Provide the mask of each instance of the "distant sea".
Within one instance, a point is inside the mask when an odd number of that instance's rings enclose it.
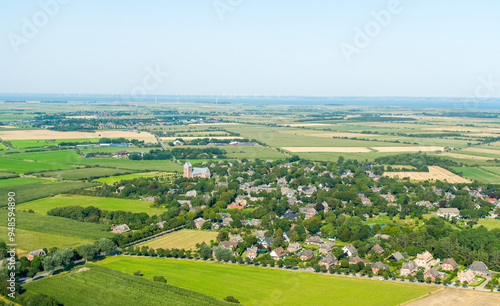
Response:
[[[203,95],[197,96],[193,95],[189,96],[185,95],[181,96],[170,95],[166,95],[134,97],[118,95],[74,95],[52,94],[0,94],[0,101],[38,101],[61,102],[77,101],[100,102],[184,102],[207,103],[234,104],[273,105],[347,105],[394,106],[416,108],[441,108],[458,110],[470,110],[474,109],[481,110],[500,110],[500,98],[481,99],[469,98],[444,98],[422,97],[318,97],[296,96],[211,96]]]

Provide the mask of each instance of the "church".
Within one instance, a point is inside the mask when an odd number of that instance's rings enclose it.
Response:
[[[188,178],[200,177],[201,178],[210,178],[211,174],[209,169],[208,167],[200,168],[194,167],[194,169],[189,161],[185,163],[184,168],[184,172],[183,177]]]

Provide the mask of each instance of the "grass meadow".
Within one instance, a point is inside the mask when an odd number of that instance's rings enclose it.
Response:
[[[60,180],[86,180],[94,178],[113,176],[117,175],[126,174],[136,171],[133,170],[109,168],[95,167],[91,168],[86,168],[65,170],[53,171],[38,173],[36,175],[44,177],[49,177],[56,178]]]
[[[231,305],[219,299],[196,292],[173,286],[169,284],[154,282],[151,278],[136,276],[92,264],[85,265],[90,270],[77,272],[82,267],[76,267],[71,271],[23,285],[29,292],[42,293],[53,297],[66,306],[121,305],[125,306],[150,305],[176,305],[180,306],[203,305]]]
[[[482,168],[468,167],[453,167],[453,170],[457,171],[458,173],[462,173],[463,176],[467,178],[472,180],[476,180],[482,183],[499,184],[500,184],[500,175],[497,175],[486,171],[481,169]]]
[[[218,232],[207,231],[197,230],[180,230],[154,239],[143,243],[138,246],[143,246],[145,245],[155,249],[161,248],[166,249],[171,249],[175,248],[188,250],[189,249],[195,249],[195,244],[204,242],[210,244],[211,240],[216,240]]]
[[[97,183],[77,182],[57,182],[37,183],[17,185],[6,186],[0,187],[0,194],[6,194],[11,191],[16,193],[16,203],[20,204],[21,203],[46,197],[68,192],[69,191],[75,189],[87,188],[97,186]],[[0,207],[8,205],[5,203],[0,203]]]
[[[27,210],[31,209],[37,213],[45,214],[50,210],[57,207],[76,206],[86,207],[91,206],[96,207],[102,210],[115,211],[123,211],[135,213],[139,213],[143,212],[152,215],[161,215],[166,209],[156,208],[150,208],[149,205],[153,202],[128,199],[112,198],[98,197],[74,195],[57,195],[52,197],[48,197],[29,202],[23,203],[18,205],[17,208],[21,210]]]
[[[75,220],[59,217],[50,216],[32,213],[17,211],[16,214],[16,228],[18,229],[47,234],[65,236],[70,241],[74,238],[93,240],[97,240],[103,237],[110,238],[114,235],[110,230],[110,226],[101,224],[79,222]],[[0,209],[0,226],[7,227],[7,216],[8,210],[4,209]]]
[[[171,174],[170,173],[158,172],[152,172],[148,173],[142,173],[130,174],[114,176],[100,178],[95,180],[96,181],[102,183],[109,184],[107,185],[112,185],[118,182],[126,180],[131,180],[137,178],[161,177],[171,176]]]
[[[113,256],[97,263],[100,265],[130,274],[139,270],[143,273],[145,278],[151,279],[156,275],[162,275],[173,285],[221,298],[231,295],[235,297],[244,305],[364,305],[397,305],[435,291],[437,287],[404,283],[399,283],[342,276],[324,275],[302,272],[298,272],[259,267],[208,262],[158,258],[148,258],[121,256]]]

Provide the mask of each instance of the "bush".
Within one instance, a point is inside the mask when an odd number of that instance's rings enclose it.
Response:
[[[138,276],[142,276],[142,275],[141,271],[137,271],[133,273],[135,274],[133,275]]]
[[[232,296],[228,296],[224,299],[228,302],[237,303],[239,303],[239,301],[235,298]]]
[[[162,276],[154,276],[153,279],[155,282],[166,283],[167,283],[167,280]]]

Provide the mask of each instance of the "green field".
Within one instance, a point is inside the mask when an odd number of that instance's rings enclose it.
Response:
[[[484,218],[480,218],[478,221],[478,225],[481,225],[489,229],[500,229],[500,219]]]
[[[218,233],[214,231],[190,230],[181,230],[154,239],[143,243],[138,246],[142,246],[145,245],[155,249],[161,248],[166,249],[171,249],[175,248],[188,250],[189,249],[195,249],[196,244],[205,242],[209,245],[211,240],[216,240]]]
[[[136,170],[145,172],[146,171],[182,172],[183,170],[182,165],[173,162],[168,160],[138,160],[138,161],[126,159],[108,158],[90,158],[86,159],[82,159],[77,163],[81,165],[86,165],[106,167],[112,167],[116,168]]]
[[[93,240],[73,237],[70,238],[62,235],[42,233],[28,230],[16,229],[15,234],[16,243],[18,244],[16,251],[19,256],[26,256],[30,251],[42,248],[46,248],[48,249],[52,247],[64,248],[68,247],[75,248],[81,245],[86,244],[93,243]],[[8,235],[8,229],[4,226],[0,226],[0,240],[5,240]]]
[[[0,179],[15,178],[19,177],[19,174],[10,172],[0,172]]]
[[[57,146],[62,142],[90,142],[97,143],[99,140],[99,138],[87,138],[83,139],[58,139],[36,140],[12,140],[10,141],[13,147],[21,149],[24,148],[31,148],[49,146]]]
[[[76,162],[82,158],[77,154],[75,150],[55,150],[53,151],[26,152],[20,153],[16,153],[7,155],[9,158],[16,159],[41,162],[62,164],[67,164]]]
[[[42,293],[53,297],[66,306],[127,305],[133,306],[142,305],[177,305],[181,306],[202,305],[229,305],[229,303],[203,294],[166,284],[153,281],[144,277],[135,276],[92,264],[85,265],[89,270],[76,273],[81,267],[77,267],[69,273],[65,273],[29,283],[22,286],[30,292]]]
[[[166,211],[165,209],[148,207],[153,203],[148,201],[133,200],[129,199],[111,198],[86,196],[74,195],[57,195],[53,197],[49,197],[21,204],[16,207],[21,210],[27,210],[31,209],[37,213],[45,214],[53,208],[68,206],[80,206],[84,207],[93,206],[102,210],[115,211],[124,211],[136,213],[144,212],[150,215],[159,215]]]
[[[16,203],[20,204],[21,203],[42,198],[59,194],[67,192],[74,189],[77,189],[93,187],[98,185],[98,183],[76,182],[50,182],[46,183],[25,184],[12,186],[8,186],[0,187],[0,194],[6,194],[11,191],[16,193]],[[5,206],[7,203],[0,203],[0,207]]]
[[[96,181],[110,185],[112,185],[115,183],[125,180],[131,180],[137,178],[157,177],[161,177],[170,176],[171,174],[160,172],[151,172],[149,173],[143,173],[131,174],[115,176],[108,177],[96,179],[95,181]]]
[[[20,211],[16,211],[16,229],[24,230],[46,234],[67,236],[70,244],[73,237],[82,239],[97,240],[103,237],[110,238],[114,235],[110,230],[110,226],[102,224],[88,223],[78,221],[65,218],[29,213]],[[4,209],[0,209],[0,226],[7,227],[7,216],[8,210]]]
[[[482,183],[500,184],[500,176],[494,174],[489,172],[487,172],[479,168],[471,167],[452,167],[454,171],[460,172],[464,175],[461,175],[472,180],[476,180]],[[489,167],[492,168],[494,167]]]
[[[397,305],[434,291],[438,287],[364,279],[340,276],[323,275],[301,272],[297,272],[258,267],[197,261],[157,258],[146,258],[119,256],[107,258],[97,264],[128,273],[140,270],[146,278],[151,278],[155,275],[164,275],[170,284],[221,298],[231,295],[237,298],[244,305],[333,305]]]
[[[49,170],[71,169],[75,167],[61,164],[49,163],[30,161],[21,160],[10,158],[6,158],[2,157],[0,160],[0,171],[7,172],[14,172],[18,173],[35,172]],[[9,154],[8,157],[12,157],[16,154]]]
[[[95,167],[91,168],[86,168],[65,170],[53,171],[39,173],[35,174],[44,177],[49,177],[56,178],[60,180],[86,180],[95,178],[111,176],[123,174],[127,174],[136,171],[122,169],[108,168]]]
[[[48,180],[46,179],[30,177],[20,177],[16,178],[6,179],[0,180],[0,187],[4,187],[20,185],[31,184],[44,182],[48,182]]]

